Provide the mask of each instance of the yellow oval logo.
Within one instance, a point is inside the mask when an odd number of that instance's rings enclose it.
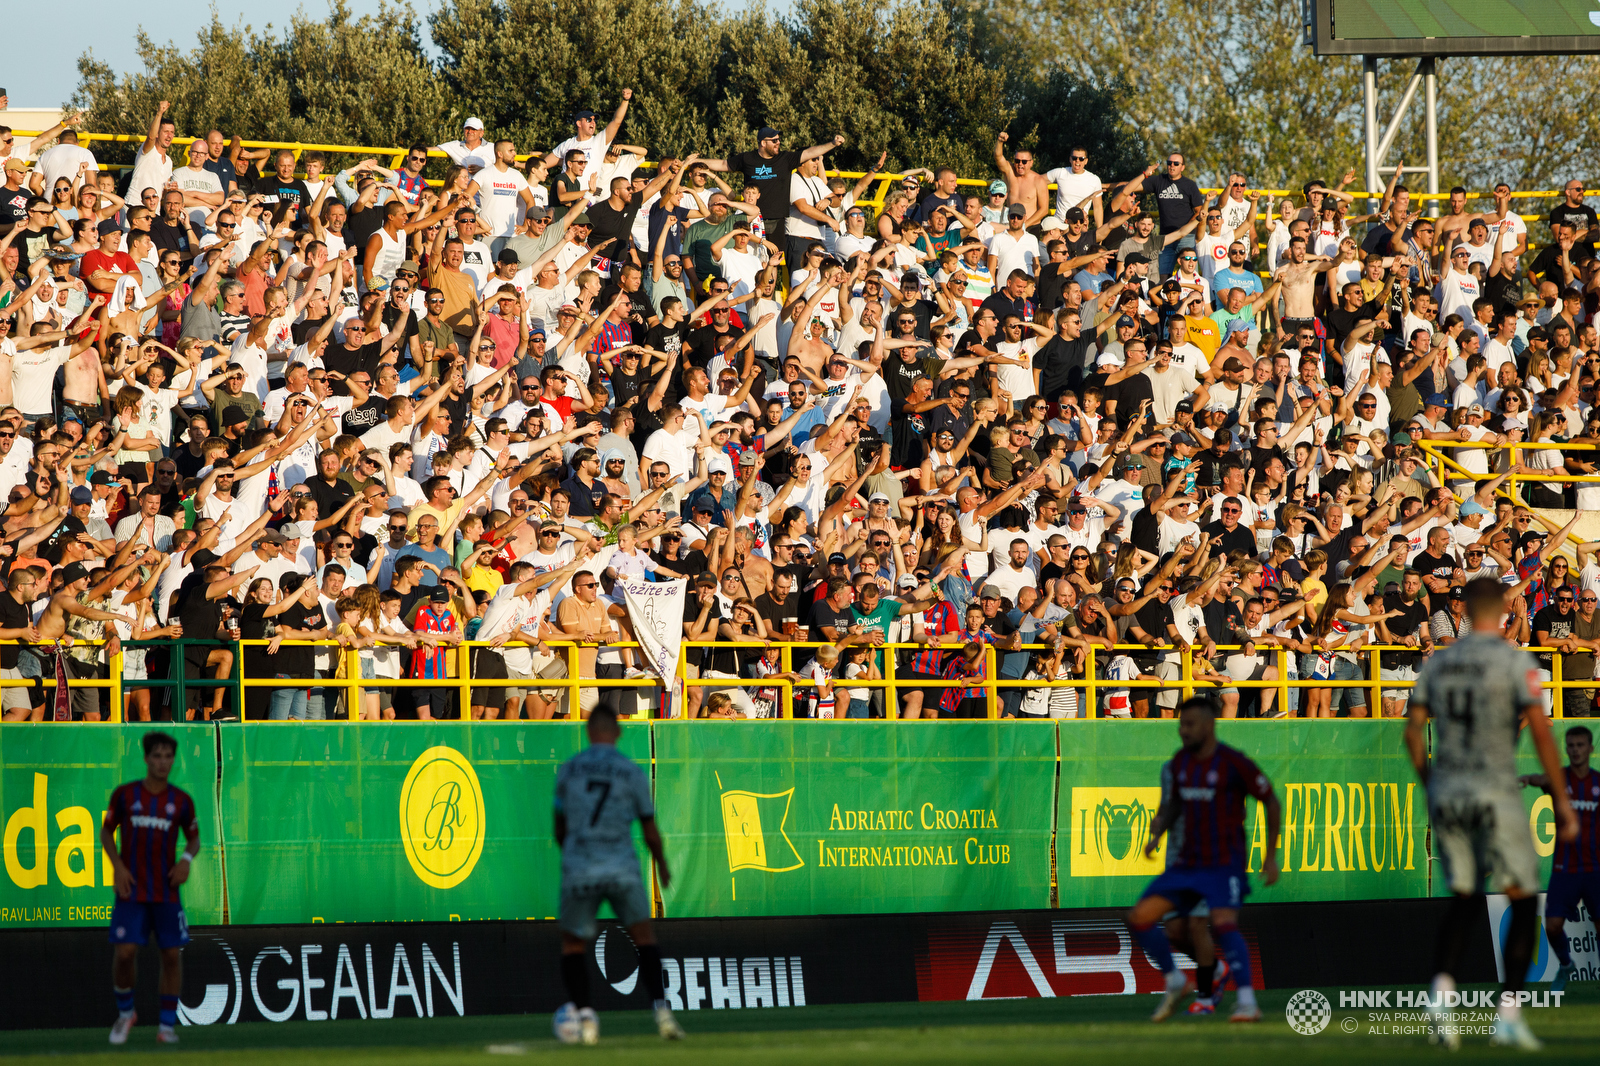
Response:
[[[451,747],[440,745],[427,749],[414,761],[403,784],[400,799],[400,830],[406,856],[415,874],[429,886],[449,890],[469,877],[481,854],[485,838],[485,807],[479,779],[467,759]]]

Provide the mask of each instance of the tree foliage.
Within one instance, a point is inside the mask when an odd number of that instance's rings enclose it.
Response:
[[[1109,5],[1086,0],[1041,0],[1024,6],[983,0],[951,0],[979,24],[985,41],[1002,42],[1014,53],[1013,67],[1061,68],[1079,85],[1107,90],[1116,105],[1109,113],[1131,134],[1148,138],[1158,151],[1183,150],[1191,160],[1190,175],[1205,184],[1234,169],[1261,186],[1297,187],[1311,177],[1337,178],[1345,169],[1364,167],[1361,61],[1355,57],[1317,58],[1302,42],[1302,0],[1215,0],[1201,5],[1135,0]],[[1450,58],[1439,62],[1439,160],[1443,188],[1459,183],[1476,189],[1504,179],[1517,188],[1547,188],[1581,172],[1600,131],[1600,57]],[[1414,60],[1393,60],[1380,65],[1380,113],[1386,121],[1414,71]],[[1413,165],[1426,158],[1421,106],[1415,107],[1396,135],[1394,152]]]
[[[754,129],[769,124],[782,129],[790,145],[812,144],[843,132],[847,144],[829,160],[843,169],[864,169],[886,150],[891,168],[950,165],[966,176],[990,177],[994,135],[1023,116],[1047,157],[1063,136],[1122,159],[1137,141],[1113,112],[1116,96],[1101,87],[1083,85],[1062,69],[1012,74],[1002,53],[982,39],[985,16],[944,0],[801,0],[783,17],[758,6],[729,14],[706,0],[594,0],[581,6],[549,0],[446,0],[425,19],[437,60],[423,46],[423,22],[407,2],[358,19],[343,0],[333,0],[326,20],[295,15],[284,29],[226,26],[213,10],[191,50],[138,37],[142,70],[120,75],[89,52],[80,59],[80,84],[72,104],[88,111],[91,128],[142,132],[160,99],[169,99],[181,134],[201,134],[213,127],[252,139],[396,146],[453,139],[467,116],[481,116],[492,136],[510,136],[522,151],[550,148],[570,134],[572,112],[590,108],[607,119],[627,87],[634,90],[622,141],[645,145],[651,154],[717,154],[754,147]]]
[[[87,111],[90,129],[143,133],[161,100],[168,100],[180,133],[201,136],[213,128],[250,138],[338,144],[398,146],[429,139],[448,124],[447,88],[434,72],[422,42],[420,21],[410,5],[382,7],[377,15],[353,17],[345,0],[333,0],[328,18],[316,21],[297,13],[281,35],[270,24],[258,32],[248,25],[225,27],[213,8],[192,51],[154,42],[141,30],[137,43],[144,70],[120,75],[88,51],[79,59],[80,83],[70,106]]]

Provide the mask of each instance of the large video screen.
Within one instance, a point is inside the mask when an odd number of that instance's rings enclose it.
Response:
[[[1590,52],[1600,51],[1600,0],[1313,0],[1315,44],[1318,54],[1488,54]]]

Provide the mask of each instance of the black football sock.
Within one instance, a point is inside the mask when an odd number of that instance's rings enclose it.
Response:
[[[570,1002],[580,1009],[590,1007],[589,975],[587,969],[587,959],[584,953],[562,954],[562,974]]]
[[[1201,999],[1212,999],[1215,971],[1215,964],[1201,964],[1197,962],[1196,969],[1196,996]]]
[[[661,955],[658,944],[639,946],[640,971],[645,991],[653,1003],[664,999],[663,978]]]
[[[1503,949],[1505,974],[1502,991],[1518,992],[1524,988],[1528,970],[1536,943],[1537,925],[1537,896],[1531,896],[1511,901],[1511,922]]]
[[[1469,934],[1479,907],[1479,899],[1475,896],[1455,895],[1438,934],[1434,970],[1435,974],[1445,974],[1454,978],[1459,968]]]

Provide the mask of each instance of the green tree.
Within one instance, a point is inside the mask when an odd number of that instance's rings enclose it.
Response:
[[[599,0],[579,6],[546,0],[451,0],[429,17],[433,38],[443,57],[440,74],[459,115],[442,136],[454,136],[466,115],[480,115],[493,136],[510,136],[522,151],[547,150],[573,134],[572,113],[583,108],[596,111],[603,127],[620,101],[623,88],[632,88],[633,97],[620,140],[648,148],[652,157],[685,152],[706,145],[716,94],[715,76],[721,47],[721,20],[714,8],[694,0]]]
[[[248,138],[397,147],[432,136],[446,110],[444,91],[421,44],[420,22],[409,4],[382,7],[377,15],[353,17],[345,0],[333,0],[328,19],[317,21],[297,14],[281,36],[270,24],[258,33],[248,25],[226,27],[213,9],[192,50],[184,51],[172,44],[158,45],[140,30],[137,47],[143,70],[120,75],[90,52],[79,59],[80,83],[71,105],[86,110],[90,129],[143,132],[164,98],[181,134],[199,136],[214,128]]]

